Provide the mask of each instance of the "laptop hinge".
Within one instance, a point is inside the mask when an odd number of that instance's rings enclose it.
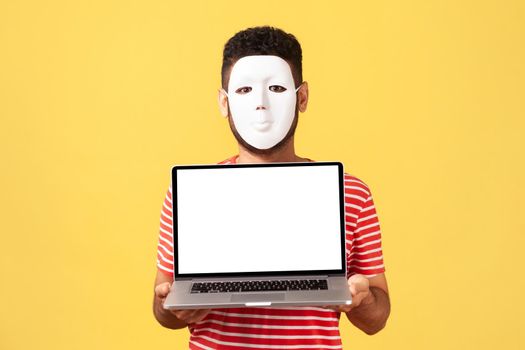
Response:
[[[222,276],[218,277],[211,277],[213,276],[205,277],[181,277],[175,278],[175,281],[197,281],[202,280],[206,281],[213,280],[264,280],[271,279],[275,280],[298,279],[325,278],[334,277],[342,277],[346,275],[340,273],[338,274],[334,274],[314,275],[316,274],[308,275],[301,275],[279,276],[262,276],[240,277],[231,277],[233,276],[226,277]]]

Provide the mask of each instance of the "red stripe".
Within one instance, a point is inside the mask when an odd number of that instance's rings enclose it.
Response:
[[[219,334],[209,331],[195,331],[191,336],[191,340],[196,340],[200,342],[201,336],[205,335],[211,338],[226,342],[249,344],[268,345],[278,346],[293,345],[329,345],[333,346],[342,344],[340,338],[334,339],[290,339],[276,338],[278,339],[264,338],[238,337],[240,336]],[[248,335],[253,333],[244,333]],[[217,348],[217,345],[211,348]],[[293,333],[288,335],[294,335]],[[220,345],[221,347],[225,345]]]
[[[362,211],[359,213],[358,214],[360,218],[366,217],[371,215],[376,214],[376,212],[375,207],[373,207]],[[373,203],[370,199],[364,206],[363,204],[363,209],[364,209],[374,204]]]
[[[366,276],[369,275],[374,275],[384,273],[385,271],[384,267],[382,268],[375,269],[369,270],[361,270],[357,268],[351,268],[350,274],[361,274]]]
[[[360,221],[357,226],[357,228],[365,226],[379,222],[377,216],[374,217],[370,218],[366,220]],[[365,217],[367,216],[361,215],[361,217]],[[373,215],[372,213],[371,215]]]
[[[352,265],[358,268],[369,267],[373,267],[378,266],[383,264],[382,259],[378,259],[380,260],[376,260],[364,262],[353,260],[350,265]],[[370,258],[366,258],[365,260],[369,259]]]
[[[248,324],[244,318],[243,322],[234,322],[243,325],[250,325],[250,327],[234,326],[228,325],[222,325],[210,322],[203,322],[194,326],[193,332],[208,328],[218,329],[225,332],[236,333],[246,333],[248,330],[251,334],[264,335],[310,335],[314,332],[319,335],[328,336],[338,336],[339,332],[338,328],[333,330],[319,329],[310,329],[304,328],[288,329],[264,328],[265,325],[259,323],[258,321],[256,324],[252,318]],[[304,324],[298,325],[299,327],[316,326],[320,326],[314,322],[309,324]],[[233,323],[229,318],[227,323]],[[293,325],[287,324],[283,326],[291,326]],[[338,327],[337,323],[334,327]],[[253,327],[251,327],[252,325],[257,325]]]
[[[313,317],[320,317],[325,318],[325,322],[337,322],[336,318],[338,314],[337,312],[330,310],[323,311],[313,310],[306,308],[270,308],[260,307],[258,308],[224,308],[218,309],[208,315],[205,319],[212,318],[217,320],[221,320],[228,318],[245,319],[244,315],[254,315],[262,320],[261,322],[282,322],[282,319],[272,317],[276,316],[290,316],[299,317],[299,316],[306,317],[308,316]],[[305,320],[297,320],[301,322]]]
[[[276,326],[304,326],[313,325],[327,327],[339,326],[337,319],[331,320],[328,319],[324,320],[294,319],[264,318],[264,316],[256,313],[256,309],[252,308],[246,308],[247,312],[245,315],[253,314],[257,316],[247,317],[242,317],[226,314],[227,315],[208,314],[205,320],[216,320],[224,322],[246,324],[246,323],[253,324],[260,324]],[[296,314],[291,314],[287,316],[303,317],[314,316],[300,311],[296,311]],[[230,310],[228,309],[217,309],[217,311],[227,312],[221,310]],[[335,314],[332,318],[336,318]],[[238,314],[240,313],[236,312],[234,313]],[[276,314],[271,316],[277,316]],[[330,315],[325,317],[331,317]]]
[[[360,245],[363,243],[354,243],[352,252],[356,251],[357,252],[361,252],[374,249],[381,248],[381,241],[379,241],[379,242],[367,245],[363,247],[359,247],[356,245]],[[366,243],[365,241],[364,243]]]
[[[379,234],[379,233],[372,235],[368,237],[363,238],[357,241],[354,241],[353,245],[361,245],[369,242],[374,241],[381,238]],[[362,249],[361,247],[360,249]],[[377,230],[377,227],[376,228]]]
[[[161,222],[160,224],[160,228],[161,228],[170,233],[173,234],[173,232],[172,228],[168,226]],[[159,232],[163,233],[162,231]],[[166,222],[168,221],[166,220],[165,220]]]
[[[217,349],[218,345],[207,340],[196,337],[191,336],[189,340],[194,340],[208,348]],[[239,350],[243,348],[226,346],[221,346],[220,349],[230,350],[231,349]],[[197,347],[199,346],[192,344],[190,341],[190,346],[188,347],[192,350],[194,349],[197,350],[202,350],[202,347]]]
[[[173,268],[173,264],[170,264],[163,260],[159,253],[157,253],[157,257],[159,261],[159,264],[163,267],[169,269],[171,271]]]
[[[165,242],[161,240],[160,240],[158,245],[159,251],[164,252],[164,250],[160,247],[163,247],[169,252],[173,255],[173,248]],[[170,260],[172,259],[171,255],[165,257]],[[166,255],[165,253],[164,255]]]
[[[345,207],[345,221],[348,222],[352,223],[356,223],[357,219],[353,216],[349,215],[350,214],[357,215],[355,216],[359,215],[360,211],[356,209],[348,207]]]
[[[361,252],[352,252],[353,254],[351,257],[351,259],[367,259],[374,258],[382,256],[382,252],[380,251],[369,253],[368,253],[365,251]]]
[[[167,222],[168,222],[168,220],[172,221],[172,212],[168,210],[164,207],[162,209],[162,214],[165,216],[161,217]]]
[[[345,225],[345,229],[347,232],[347,236],[349,236],[353,237],[353,235],[348,233],[348,232],[352,232],[356,229],[352,226],[347,224]],[[347,238],[348,240],[348,237]]]

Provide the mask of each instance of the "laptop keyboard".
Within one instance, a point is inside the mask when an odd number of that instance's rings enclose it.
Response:
[[[220,293],[243,292],[250,292],[254,291],[261,292],[268,291],[319,290],[328,290],[327,280],[311,279],[313,280],[283,280],[261,281],[249,281],[227,282],[197,282],[192,285],[191,293]]]

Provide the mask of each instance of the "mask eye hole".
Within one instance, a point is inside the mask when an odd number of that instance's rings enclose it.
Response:
[[[250,92],[251,90],[252,92],[252,88],[250,87],[244,86],[246,87],[241,87],[235,90],[236,93],[239,94],[246,94]]]
[[[278,85],[271,85],[270,87],[269,85],[269,90],[273,92],[280,93],[281,93],[287,90],[285,87]]]

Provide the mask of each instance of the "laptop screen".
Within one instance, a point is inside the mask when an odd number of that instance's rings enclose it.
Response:
[[[195,166],[173,167],[175,266],[176,276],[188,276],[288,274],[292,272],[307,273],[314,271],[343,271],[344,220],[343,216],[342,167],[341,163],[274,163],[270,164]]]

